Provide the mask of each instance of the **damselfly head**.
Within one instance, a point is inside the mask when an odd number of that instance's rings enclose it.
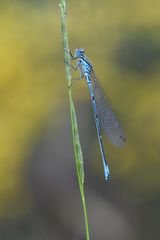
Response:
[[[82,57],[84,54],[84,49],[82,48],[77,48],[75,51],[75,56],[78,57]]]

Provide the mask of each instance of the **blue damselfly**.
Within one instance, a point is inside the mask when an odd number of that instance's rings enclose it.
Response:
[[[108,99],[105,95],[95,74],[91,63],[84,54],[84,49],[80,48],[79,48],[75,50],[75,55],[73,56],[70,51],[69,53],[66,49],[65,51],[69,54],[70,54],[71,60],[78,60],[76,61],[76,65],[75,67],[70,64],[70,65],[74,71],[78,70],[79,68],[80,73],[80,77],[72,80],[85,78],[88,85],[89,90],[91,98],[94,115],[96,126],[99,144],[103,163],[104,170],[105,180],[108,180],[110,177],[110,173],[107,161],[104,150],[101,133],[101,129],[103,130],[104,134],[108,136],[112,144],[117,147],[121,147],[125,144],[126,140],[126,137],[124,132],[120,124],[119,120],[118,120]]]

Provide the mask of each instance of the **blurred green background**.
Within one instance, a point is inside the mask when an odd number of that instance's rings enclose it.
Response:
[[[159,226],[160,222],[160,208],[159,204],[160,196],[160,111],[159,107],[160,95],[160,2],[148,0],[144,1],[116,0],[109,1],[101,0],[76,1],[68,0],[68,30],[71,52],[77,47],[85,48],[86,54],[91,61],[107,95],[112,103],[127,135],[127,145],[122,149],[116,149],[106,140],[105,148],[111,170],[111,180],[108,184],[104,182],[102,165],[88,90],[85,81],[81,81],[73,85],[73,91],[85,164],[86,201],[87,201],[91,239],[105,240],[126,239],[158,239],[160,234]],[[1,138],[0,157],[1,161],[0,174],[0,239],[17,240],[84,239],[84,227],[83,214],[76,176],[71,135],[67,88],[65,76],[58,1],[18,0],[10,1],[0,0],[0,128]]]

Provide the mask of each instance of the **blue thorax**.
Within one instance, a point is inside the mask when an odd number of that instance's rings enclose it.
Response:
[[[85,76],[86,75],[90,75],[92,69],[92,65],[89,60],[88,60],[84,54],[84,50],[83,48],[79,48],[75,50],[75,58],[76,56],[79,60],[78,59],[78,63],[82,70]]]

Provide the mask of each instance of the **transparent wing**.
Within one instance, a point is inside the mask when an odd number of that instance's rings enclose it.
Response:
[[[119,121],[116,116],[112,107],[109,101],[105,95],[103,91],[103,90],[98,82],[98,81],[93,70],[92,69],[91,75],[91,79],[93,83],[94,87],[95,100],[96,102],[97,112],[100,124],[101,127],[104,132],[104,134],[108,136],[112,144],[116,146],[117,147],[121,147],[125,144],[126,140],[126,137],[124,132],[121,126]]]

